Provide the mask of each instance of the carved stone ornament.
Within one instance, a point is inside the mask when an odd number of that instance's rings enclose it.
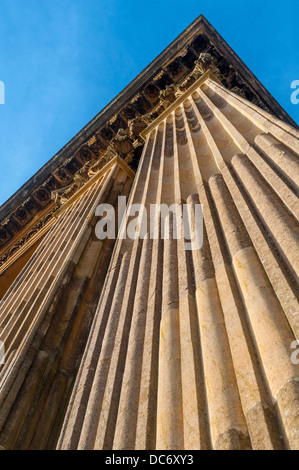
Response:
[[[133,146],[129,131],[127,128],[127,130],[120,128],[117,133],[112,139],[108,147],[108,150],[112,150],[116,154],[123,158],[129,153],[133,150]]]
[[[8,260],[10,258],[22,247],[49,222],[52,218],[53,214],[59,207],[59,205],[55,205],[50,212],[45,215],[24,235],[18,240],[5,252],[1,255],[0,260],[0,267],[5,264]]]
[[[194,69],[178,88],[182,92],[186,91],[190,86],[208,70],[210,70],[220,81],[221,77],[221,73],[217,66],[217,59],[208,53],[201,53],[195,63]],[[177,96],[180,95],[178,91]]]

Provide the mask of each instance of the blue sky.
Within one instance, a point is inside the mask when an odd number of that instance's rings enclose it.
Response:
[[[0,0],[0,79],[5,85],[5,105],[0,105],[0,205],[4,202],[64,145],[200,14],[204,15],[297,123],[299,122],[299,105],[290,103],[291,82],[299,79],[298,15],[299,1],[242,1],[216,0],[212,1],[170,0],[144,2],[131,0]]]

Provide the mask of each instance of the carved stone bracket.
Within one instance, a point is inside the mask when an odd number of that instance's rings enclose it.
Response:
[[[188,76],[179,86],[179,91],[176,96],[179,96],[180,93],[185,91],[199,78],[208,70],[212,72],[214,76],[221,80],[221,73],[217,66],[217,59],[208,53],[201,53],[198,58],[195,62],[195,65],[192,71]]]

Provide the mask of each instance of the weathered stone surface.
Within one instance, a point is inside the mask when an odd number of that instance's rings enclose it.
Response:
[[[299,134],[291,121],[205,20],[200,18],[196,32],[191,28],[143,73],[141,77],[81,134],[80,142],[72,156],[58,158],[39,173],[39,185],[47,172],[49,182],[38,189],[29,184],[31,194],[22,200],[22,191],[9,205],[12,214],[6,214],[0,237],[6,247],[2,259],[2,274],[12,265],[16,277],[1,300],[0,339],[5,342],[6,360],[0,371],[0,449],[226,449],[299,449],[299,366],[291,361],[291,345],[299,336],[298,277],[298,168]],[[145,237],[98,240],[95,235],[95,207],[100,201],[116,205],[118,195],[130,195],[127,204],[141,204],[148,212],[151,204],[178,204],[178,225],[188,239],[182,220],[183,203],[190,204],[191,226],[195,233],[190,250],[186,250],[185,239],[173,237],[174,215],[166,229],[159,214],[155,214],[155,239],[148,229]],[[196,204],[203,204],[203,243],[197,247],[202,228],[195,221]],[[126,163],[139,163],[136,176]],[[59,206],[48,206],[51,192]],[[125,218],[123,228],[131,221]]]

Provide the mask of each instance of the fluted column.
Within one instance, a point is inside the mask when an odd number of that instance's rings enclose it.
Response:
[[[296,180],[293,173],[297,164],[298,132],[207,77],[205,82],[200,81],[182,95],[144,131],[145,145],[128,204],[141,204],[148,217],[150,204],[177,204],[177,214],[170,216],[167,237],[161,239],[163,221],[157,216],[155,220],[155,239],[149,229],[144,240],[139,233],[135,241],[120,236],[117,242],[68,409],[58,448],[119,449],[265,449],[298,448],[298,377],[298,367],[291,362],[291,344],[299,332],[297,265],[297,215]],[[186,251],[182,204],[190,204],[194,231],[200,239],[200,226],[195,224],[195,206],[203,204],[204,225],[202,246]],[[183,231],[183,238],[175,238],[172,229],[176,222]],[[124,231],[130,222],[129,216],[124,222]],[[122,306],[117,304],[122,295]]]
[[[104,251],[113,251],[111,244],[94,239],[95,207],[102,201],[114,203],[119,192],[128,191],[132,180],[132,170],[123,171],[124,164],[118,165],[116,159],[101,171],[80,195],[70,200],[67,208],[62,206],[56,222],[50,229],[31,259],[24,268],[1,301],[1,337],[5,342],[7,355],[5,364],[1,369],[0,378],[1,428],[0,437],[1,445],[8,449],[32,448],[37,449],[55,446],[66,404],[78,366],[77,359],[86,339],[86,334],[93,306],[85,303],[88,299],[88,288],[100,272],[103,278],[107,267]],[[70,335],[79,339],[73,345],[69,340]],[[75,363],[72,359],[72,353],[76,358]],[[100,267],[98,261],[103,261]]]

